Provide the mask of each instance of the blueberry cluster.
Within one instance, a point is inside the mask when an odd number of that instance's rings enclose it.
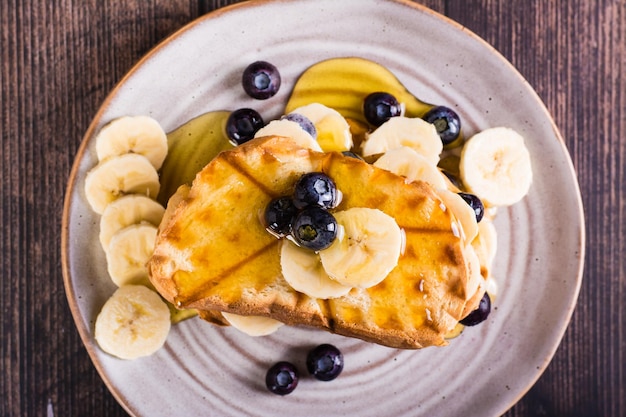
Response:
[[[377,127],[381,125],[391,118],[402,115],[402,106],[394,96],[386,92],[374,92],[365,97],[363,104],[363,112],[366,119],[370,124]],[[444,146],[451,144],[459,138],[461,129],[461,120],[457,113],[448,107],[444,106],[433,106],[427,113],[422,116],[422,119],[434,125],[441,140]]]
[[[245,92],[251,97],[258,100],[265,100],[275,95],[279,90],[281,83],[281,77],[277,68],[271,63],[264,61],[256,61],[246,67],[242,75],[242,86]],[[229,139],[235,146],[240,145],[252,139],[257,131],[265,124],[260,114],[255,110],[248,108],[242,108],[231,113],[226,123],[226,132]]]
[[[316,251],[325,249],[331,245],[337,234],[337,223],[334,217],[328,210],[335,207],[339,202],[338,190],[333,180],[322,172],[311,172],[301,176],[296,183],[292,195],[280,197],[273,200],[267,205],[264,216],[266,227],[270,232],[279,237],[291,236],[298,245]]]
[[[334,379],[340,374],[343,369],[344,363],[343,356],[339,349],[330,344],[322,344],[313,349],[307,354],[306,365],[308,372],[315,378],[322,381],[329,381]],[[289,362],[281,361],[269,368],[266,374],[266,385],[270,392],[280,395],[286,395],[290,393],[297,387],[299,379],[299,372],[295,365]]]

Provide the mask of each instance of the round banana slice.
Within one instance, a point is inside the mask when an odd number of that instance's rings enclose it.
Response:
[[[419,180],[429,183],[432,187],[444,189],[447,188],[447,183],[443,175],[436,166],[432,164],[423,156],[417,153],[414,149],[407,147],[400,147],[385,152],[373,165],[399,175],[405,177],[408,182]]]
[[[238,330],[251,336],[265,336],[273,333],[284,324],[283,323],[268,317],[258,316],[243,316],[225,312],[221,312],[222,316],[227,320],[230,325]]]
[[[99,161],[112,157],[129,153],[133,153],[141,155],[147,158],[157,171],[162,165],[168,152],[168,143],[166,133],[158,122],[154,119],[148,116],[125,116],[114,120],[102,128],[96,137],[96,151]]]
[[[396,267],[404,242],[404,235],[400,228],[392,217],[377,209],[357,207],[334,213],[338,225],[343,229],[344,233],[340,233],[330,247],[318,252],[324,269],[329,276],[343,285],[362,288],[368,288],[381,282]]]
[[[157,293],[143,286],[135,285],[129,285],[118,288],[115,292],[106,302],[95,320],[95,339],[103,351],[122,359],[133,359],[151,355],[162,347],[166,340],[171,327],[169,308]]]
[[[158,227],[164,215],[165,209],[161,204],[145,196],[137,194],[135,195],[131,194],[120,198],[107,205],[102,214],[100,221],[100,228],[99,239],[105,251],[108,247],[112,236],[120,230],[131,225],[143,223],[148,223]]]
[[[147,264],[153,253],[158,228],[150,224],[135,224],[127,227],[119,231],[112,236],[108,247],[105,251],[108,271],[111,278],[114,283],[119,286],[135,284],[149,285],[149,280]]]
[[[472,242],[478,233],[478,225],[475,212],[463,198],[456,193],[445,189],[439,189],[438,194],[444,205],[447,209],[451,211],[454,217],[457,221],[460,227],[460,231],[459,236],[466,242]]]
[[[138,154],[127,154],[107,159],[101,162],[88,173],[85,180],[85,191],[87,200],[94,211],[98,214],[102,214],[106,206],[113,201],[127,194],[142,194],[152,198],[156,198],[160,188],[159,178],[156,170],[145,157]]]
[[[300,146],[314,151],[321,152],[322,149],[316,140],[297,123],[297,122],[285,119],[274,120],[269,123],[257,131],[255,135],[255,138],[274,135],[287,137],[291,138]]]
[[[508,206],[520,201],[528,192],[532,182],[532,169],[529,151],[526,147],[522,136],[514,130],[506,127],[498,127],[485,130],[471,137],[466,143],[461,154],[459,169],[462,180],[468,190],[478,196],[486,205],[495,206]]]
[[[295,113],[300,114],[308,118],[315,126],[317,133],[317,140],[323,151],[328,152],[335,151],[339,152],[348,151],[353,147],[353,141],[350,126],[344,117],[337,111],[320,103],[312,103],[295,109],[290,113]]]
[[[347,294],[351,290],[351,286],[342,285],[329,277],[321,263],[319,255],[310,249],[302,248],[293,243],[288,240],[284,240],[281,247],[281,258],[280,258],[282,274],[287,282],[292,288],[309,296],[314,298],[325,299],[341,297]]]
[[[419,118],[412,118],[401,116],[391,118],[371,133],[367,135],[365,140],[362,145],[362,155],[366,156],[385,153],[389,150],[405,146],[412,148],[427,159],[433,165],[437,165],[441,153],[443,149],[443,145],[434,125],[427,122]]]

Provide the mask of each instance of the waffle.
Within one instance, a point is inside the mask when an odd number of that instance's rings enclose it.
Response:
[[[413,349],[447,343],[444,336],[470,311],[476,308],[484,291],[475,253],[453,228],[454,217],[427,183],[419,181],[408,183],[401,177],[357,159],[337,153],[320,153],[299,147],[290,138],[265,136],[220,154],[197,175],[186,196],[181,194],[159,228],[154,254],[149,263],[151,282],[163,297],[179,308],[193,308],[200,311],[200,316],[217,324],[225,324],[219,316],[219,311],[271,317],[290,325],[305,325],[391,347]],[[377,208],[393,217],[406,235],[406,245],[397,265],[379,285],[365,289],[354,288],[345,296],[327,300],[312,298],[291,288],[282,276],[280,262],[280,240],[268,232],[261,220],[265,207],[273,198],[291,194],[295,182],[303,173],[320,170],[332,178],[344,196],[336,210],[358,207]]]

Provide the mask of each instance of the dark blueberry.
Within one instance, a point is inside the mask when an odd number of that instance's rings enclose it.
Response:
[[[305,116],[297,113],[290,113],[280,118],[295,122],[299,124],[301,128],[311,135],[315,139],[317,139],[317,132],[315,126],[311,120]]]
[[[456,175],[444,169],[440,170],[450,181],[454,186],[462,190],[463,186],[461,179]]]
[[[280,395],[286,395],[292,392],[297,387],[299,375],[297,369],[294,365],[288,362],[281,361],[275,364],[270,368],[268,370],[266,374],[266,386],[271,392]]]
[[[231,142],[236,146],[244,143],[252,139],[257,131],[264,126],[263,120],[259,113],[252,109],[246,108],[242,108],[232,112],[226,122],[226,133]]]
[[[479,304],[478,308],[469,313],[464,319],[460,320],[460,323],[466,326],[473,326],[478,324],[486,320],[491,310],[491,301],[489,296],[485,291],[485,293]]]
[[[306,248],[317,251],[328,248],[333,242],[337,234],[337,223],[333,215],[324,209],[319,207],[310,207],[300,212],[294,219],[292,226],[292,235],[297,244]]]
[[[293,198],[295,206],[300,209],[310,206],[317,206],[325,208],[333,208],[337,203],[337,189],[333,180],[322,172],[311,172],[301,176],[295,185]]]
[[[322,344],[310,351],[307,356],[306,363],[308,372],[317,379],[323,381],[329,381],[335,379],[341,372],[344,365],[343,356],[339,349],[332,345],[328,344]]]
[[[434,125],[442,141],[443,145],[447,145],[455,141],[459,136],[461,128],[461,122],[459,117],[456,112],[449,108],[444,106],[436,106],[429,110],[422,118],[426,121]]]
[[[474,194],[466,193],[460,192],[462,193],[458,193],[463,199],[472,209],[476,216],[476,222],[480,222],[483,217],[484,213],[484,206],[481,200]]]
[[[379,126],[381,125],[392,117],[400,116],[402,112],[402,107],[395,97],[389,93],[381,92],[370,93],[365,99],[363,107],[364,115],[368,122],[375,126]]]
[[[298,211],[294,205],[291,197],[281,197],[273,200],[267,205],[264,215],[265,223],[268,230],[279,237],[283,237],[289,234],[291,230],[291,224]]]
[[[341,153],[345,156],[361,160],[365,160],[361,156],[353,152],[349,151],[344,151]]]
[[[276,67],[270,63],[263,61],[256,61],[248,66],[244,71],[242,77],[242,85],[246,93],[253,98],[262,100],[267,99],[275,95],[279,90],[281,83],[281,79],[280,74]]]

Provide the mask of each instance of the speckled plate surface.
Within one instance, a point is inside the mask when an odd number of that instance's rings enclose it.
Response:
[[[375,0],[254,1],[223,9],[189,24],[141,60],[110,94],[90,127],[79,150],[68,187],[63,222],[63,265],[67,296],[80,333],[93,362],[115,397],[132,415],[229,416],[249,415],[268,416],[356,415],[361,416],[445,415],[490,416],[504,413],[532,386],[553,356],[573,311],[580,285],[584,245],[583,213],[577,182],[567,150],[548,112],[532,88],[496,51],[466,29],[426,9],[408,2]],[[96,164],[93,134],[105,123],[121,115],[148,114],[155,118],[169,131],[207,111],[253,106],[268,120],[280,114],[297,76],[309,66],[328,57],[359,56],[377,61],[390,69],[411,92],[427,102],[458,106],[467,133],[499,125],[514,127],[525,136],[533,159],[535,181],[528,196],[515,206],[498,211],[496,225],[500,238],[494,273],[501,288],[489,321],[464,332],[447,347],[410,351],[395,350],[314,330],[284,327],[269,337],[253,338],[194,319],[175,325],[164,348],[151,357],[132,361],[117,360],[100,351],[93,338],[94,317],[115,288],[107,274],[104,256],[97,238],[99,219],[87,205],[83,189],[86,172]],[[291,360],[304,371],[304,355],[310,347],[323,342],[335,343],[345,354],[345,370],[337,380],[324,383],[303,376],[295,392],[283,398],[267,392],[264,386],[265,371],[275,360]],[[247,64],[259,59],[271,61],[280,69],[284,82],[278,95],[262,104],[247,98],[240,86],[240,74]]]

